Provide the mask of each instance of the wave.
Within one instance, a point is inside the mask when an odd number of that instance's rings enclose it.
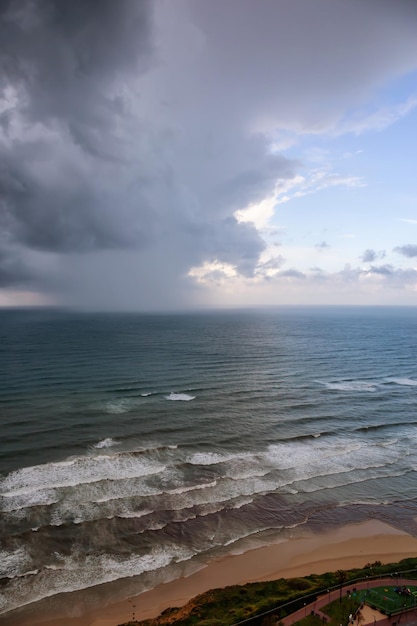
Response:
[[[59,527],[65,524],[78,524],[116,518],[145,518],[143,529],[149,528],[147,522],[155,514],[154,526],[161,527],[158,520],[163,511],[181,511],[197,506],[219,506],[221,510],[231,501],[237,498],[249,498],[270,493],[295,494],[302,492],[308,493],[361,482],[363,472],[377,472],[379,477],[391,477],[403,473],[405,465],[413,467],[414,456],[405,461],[408,454],[414,454],[417,431],[408,429],[402,438],[396,433],[388,438],[372,440],[338,434],[322,437],[307,436],[270,445],[256,452],[196,452],[191,454],[180,447],[158,445],[129,452],[104,453],[69,459],[65,462],[46,464],[13,472],[0,482],[5,518],[4,534],[18,527],[20,532],[47,526]]]
[[[178,393],[172,392],[167,396],[165,396],[165,399],[172,401],[190,401],[195,399],[197,397],[184,393]]]
[[[119,454],[77,457],[69,460],[25,468],[12,472],[0,481],[0,495],[7,497],[27,494],[48,489],[67,487],[75,487],[82,484],[98,482],[105,480],[119,480],[123,478],[135,478],[160,473],[165,469],[165,465],[155,461],[141,459],[126,453]]]
[[[106,402],[104,406],[104,410],[108,413],[117,415],[127,413],[137,407],[140,401],[138,398],[125,397],[125,398],[116,399]]]
[[[1,611],[7,610],[48,596],[134,575],[145,574],[211,551],[218,545],[235,550],[241,538],[251,541],[260,530],[287,528],[286,514],[297,527],[300,523],[294,508],[290,510],[276,499],[270,513],[258,502],[272,495],[296,498],[298,494],[321,492],[329,494],[332,489],[375,479],[402,475],[403,470],[395,464],[403,458],[406,441],[390,439],[386,448],[381,443],[339,435],[326,438],[311,438],[269,445],[261,451],[232,453],[206,452],[185,453],[182,449],[159,446],[164,454],[172,456],[171,464],[161,464],[159,473],[131,477],[124,474],[116,480],[108,480],[102,476],[101,482],[87,482],[48,490],[48,481],[53,480],[55,485],[61,481],[60,468],[80,468],[80,458],[28,469],[38,480],[39,492],[19,493],[19,489],[28,487],[26,475],[12,476],[14,488],[16,500],[40,496],[45,503],[48,497],[60,496],[61,501],[39,506],[38,510],[23,510],[15,519],[39,529],[31,541],[40,546],[59,545],[60,537],[73,537],[70,552],[53,560],[48,555],[43,569],[36,558],[37,574],[30,577],[30,586],[22,587],[14,578],[35,571],[35,565],[25,551],[4,551],[11,581]],[[88,463],[98,463],[99,472],[108,467],[109,458],[124,470],[128,460],[144,468],[141,449],[137,454],[117,453],[82,457]],[[108,541],[108,551],[118,552],[126,536],[132,539],[131,552],[110,555],[94,548],[94,541]],[[86,536],[90,553],[83,553]],[[23,534],[15,536],[14,541],[28,537]]]
[[[394,383],[401,386],[417,386],[417,380],[408,378],[385,378],[386,382],[393,383]]]
[[[102,440],[101,440],[95,444],[94,444],[93,448],[99,449],[108,448],[112,447],[116,445],[120,445],[120,441],[116,441],[111,438],[106,438]]]
[[[363,381],[357,380],[342,380],[333,382],[328,382],[316,381],[325,386],[329,390],[338,391],[342,391],[349,392],[347,391],[362,392],[373,392],[377,391],[378,387],[378,383],[371,383]]]
[[[215,465],[220,463],[224,463],[231,460],[236,460],[242,458],[249,458],[253,456],[251,453],[233,453],[225,454],[227,453],[206,452],[204,453],[198,452],[193,454],[187,458],[187,462],[193,465]]]
[[[191,559],[194,555],[192,551],[183,546],[171,546],[169,550],[167,547],[154,548],[141,555],[132,554],[128,556],[88,555],[83,558],[73,556],[65,557],[60,554],[61,562],[57,565],[49,565],[41,569],[30,585],[23,586],[20,579],[15,578],[9,583],[7,597],[4,593],[0,598],[0,611],[4,613],[23,606],[60,593],[77,591],[100,584],[144,574],[165,568],[174,563],[179,563]]]
[[[61,518],[65,520],[71,508],[80,503],[85,509],[119,499],[169,497],[190,492],[194,498],[198,490],[217,489],[222,498],[225,481],[230,480],[235,482],[230,495],[240,495],[235,489],[238,483],[247,495],[245,481],[260,480],[264,491],[284,488],[296,479],[313,479],[323,473],[339,472],[346,464],[353,471],[379,463],[388,465],[393,460],[397,463],[412,451],[417,434],[407,428],[407,439],[400,438],[398,432],[392,433],[388,441],[372,441],[332,434],[317,433],[302,435],[269,446],[257,452],[195,452],[190,454],[175,446],[150,445],[146,448],[123,452],[104,453],[73,458],[60,462],[24,468],[11,473],[0,481],[0,493],[3,497],[3,510],[8,512],[35,507],[51,507],[58,510],[60,501],[66,501]],[[108,438],[97,443],[105,450],[111,450],[115,440]],[[384,427],[371,425],[367,427],[360,427],[357,432]],[[112,511],[102,510],[104,516],[112,515]]]
[[[0,578],[12,578],[22,576],[27,569],[27,568],[31,566],[31,557],[23,547],[20,547],[12,551],[0,550]]]
[[[357,379],[336,379],[332,381],[315,381],[318,383],[325,386],[329,390],[333,391],[354,392],[374,392],[381,388],[384,384],[395,384],[401,386],[417,386],[417,380],[415,379],[404,377],[387,377],[379,380],[369,381]]]

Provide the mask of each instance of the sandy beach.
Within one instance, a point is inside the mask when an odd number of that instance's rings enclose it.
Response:
[[[42,615],[31,609],[27,616],[7,622],[0,618],[0,624],[19,626],[101,626],[116,626],[131,619],[134,611],[136,619],[144,619],[156,616],[167,607],[180,606],[196,595],[213,588],[258,581],[271,580],[282,577],[292,577],[363,566],[367,563],[379,560],[385,563],[398,561],[403,558],[417,556],[417,538],[381,522],[374,520],[362,523],[349,525],[339,529],[296,538],[211,562],[208,566],[191,575],[160,586],[150,591],[114,604],[105,605],[106,599],[103,594],[101,609],[75,618]]]

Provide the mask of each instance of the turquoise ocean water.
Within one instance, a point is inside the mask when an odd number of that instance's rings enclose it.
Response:
[[[173,315],[100,314],[44,310],[0,311],[0,624],[11,624],[20,607],[30,607],[36,601],[65,603],[61,592],[88,590],[88,602],[94,604],[94,586],[107,582],[109,598],[144,590],[194,570],[211,559],[292,535],[300,530],[332,528],[345,523],[377,518],[417,535],[417,309],[406,308],[285,308],[273,310]]]

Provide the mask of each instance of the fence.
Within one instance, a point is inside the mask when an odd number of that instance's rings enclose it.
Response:
[[[318,597],[336,590],[340,589],[342,585],[338,584],[331,587],[322,589],[304,596],[302,596],[284,604],[279,605],[262,613],[235,623],[231,626],[261,626],[263,620],[267,617],[276,615],[280,618],[284,617],[301,609],[317,600]],[[350,587],[361,582],[369,582],[383,578],[392,578],[393,582],[396,578],[398,584],[399,578],[404,578],[406,574],[411,578],[417,578],[417,567],[409,570],[403,570],[396,572],[390,572],[386,574],[381,574],[370,576],[361,577],[353,580],[346,581],[342,586],[342,588]],[[414,576],[409,575],[414,572]]]

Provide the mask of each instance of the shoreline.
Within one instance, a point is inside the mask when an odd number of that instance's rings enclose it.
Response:
[[[384,563],[395,562],[404,558],[417,556],[417,538],[403,531],[378,520],[370,520],[356,524],[352,524],[325,532],[300,536],[281,542],[253,549],[241,554],[227,556],[213,561],[203,568],[192,574],[158,586],[151,590],[116,603],[104,606],[106,598],[104,588],[102,608],[76,617],[36,614],[35,605],[29,605],[18,617],[10,615],[10,625],[17,626],[73,626],[117,626],[132,619],[134,610],[137,621],[158,616],[165,608],[181,606],[199,594],[214,588],[285,578],[324,573],[330,571],[360,567],[378,560]],[[6,616],[0,616],[0,624],[7,626]],[[73,596],[76,605],[76,592]]]

